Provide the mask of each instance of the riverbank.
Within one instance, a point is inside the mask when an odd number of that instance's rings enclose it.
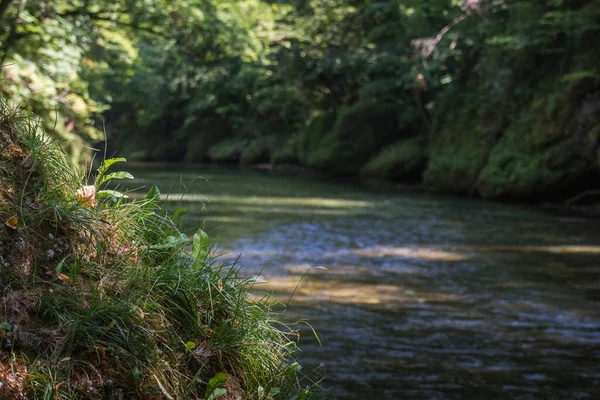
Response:
[[[127,172],[109,172],[109,168],[124,159],[105,160],[95,173],[87,172],[84,180],[55,141],[45,138],[31,118],[2,106],[0,113],[0,281],[2,288],[0,338],[0,398],[172,399],[176,398],[233,399],[309,399],[315,396],[312,385],[303,383],[297,358],[296,331],[281,322],[265,300],[248,298],[253,281],[238,279],[238,267],[212,258],[210,239],[201,229],[190,238],[180,232],[172,214],[161,208],[159,188],[153,185],[141,200],[127,201],[124,194],[103,188],[112,180],[134,178]]]
[[[421,183],[402,183],[374,177],[356,176],[337,176],[318,170],[296,165],[263,163],[254,165],[248,165],[209,163],[167,162],[149,162],[135,161],[127,163],[133,168],[153,168],[162,167],[170,170],[177,169],[182,171],[189,170],[198,170],[211,171],[226,170],[237,171],[242,170],[255,171],[266,174],[273,174],[277,176],[302,177],[321,182],[342,183],[363,188],[371,192],[379,192],[393,194],[428,194],[445,197],[466,197],[461,194],[450,192]],[[504,203],[508,202],[530,206],[550,214],[561,216],[571,216],[593,218],[600,218],[600,200],[592,192],[566,199],[559,197],[551,200],[542,198],[532,198],[508,201],[504,199],[485,199],[483,200]],[[476,195],[468,195],[472,198],[481,198]]]

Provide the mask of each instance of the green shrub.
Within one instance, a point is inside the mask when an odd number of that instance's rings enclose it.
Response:
[[[190,239],[180,231],[160,204],[160,193],[155,186],[145,195],[130,202],[125,194],[103,188],[113,179],[133,178],[126,172],[108,172],[108,166],[125,159],[105,160],[92,183],[84,187],[78,173],[55,142],[44,138],[29,120],[0,110],[0,219],[7,224],[0,231],[0,281],[3,286],[3,306],[0,310],[0,345],[11,350],[0,355],[1,382],[5,394],[30,398],[134,398],[153,399],[176,398],[216,398],[225,393],[234,398],[253,399],[269,393],[275,398],[306,397],[307,389],[300,384],[294,342],[295,332],[279,322],[266,302],[250,300],[248,294],[253,281],[238,279],[236,266],[218,264],[210,255],[209,237],[200,230]]]

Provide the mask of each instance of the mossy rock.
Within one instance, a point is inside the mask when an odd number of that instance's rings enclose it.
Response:
[[[209,149],[217,143],[218,143],[218,137],[209,135],[199,134],[192,137],[188,140],[187,147],[187,151],[183,159],[187,162],[205,162],[210,161],[209,153]]]
[[[429,162],[423,177],[426,184],[443,190],[461,193],[469,193],[473,190],[480,172],[485,166],[489,154],[495,143],[497,137],[501,135],[506,122],[502,107],[490,100],[488,94],[479,92],[475,87],[462,93],[451,93],[443,100],[446,104],[441,107],[442,113],[437,119],[431,132],[428,149]]]
[[[170,162],[181,161],[184,157],[186,153],[186,147],[183,141],[173,139],[165,142],[157,141],[153,143],[157,143],[152,150],[150,157],[152,161],[161,161]]]
[[[478,192],[485,198],[528,198],[546,195],[563,197],[569,194],[560,192],[579,185],[598,168],[598,139],[594,136],[594,132],[600,124],[600,87],[585,93],[578,93],[576,88],[572,94],[545,95],[533,100],[529,106],[524,108],[492,151],[488,163],[481,173],[477,185]],[[547,110],[557,110],[549,114]],[[550,101],[552,107],[547,106]]]
[[[187,150],[183,159],[187,162],[206,162],[210,161],[209,151],[211,147],[222,141],[231,137],[232,133],[230,124],[220,118],[212,119],[209,118],[205,121],[191,124],[178,132],[179,136],[189,138],[186,145]]]
[[[257,164],[262,163],[266,163],[270,162],[272,150],[274,146],[274,138],[259,138],[252,141],[245,146],[240,156],[240,163],[244,165]]]
[[[302,165],[301,146],[302,135],[293,135],[288,137],[284,144],[279,146],[275,147],[272,153],[270,161],[273,165]]]
[[[336,113],[325,111],[315,111],[311,117],[306,129],[298,136],[296,141],[290,141],[290,152],[296,152],[303,163],[307,164],[307,160],[311,155],[320,148],[328,144],[322,142],[329,137],[335,123],[336,117]]]
[[[375,157],[370,160],[361,170],[361,176],[379,178],[400,181],[419,181],[426,166],[427,162],[427,142],[425,137],[420,136],[401,140],[385,148]]]
[[[241,155],[244,150],[248,144],[248,140],[236,139],[229,139],[221,142],[211,147],[208,152],[210,161],[220,163],[237,163],[240,161]]]
[[[363,101],[342,109],[331,127],[331,114],[326,114],[317,118],[307,128],[305,135],[305,162],[310,167],[324,170],[337,175],[356,175],[365,163],[385,145],[398,138],[398,127],[396,111],[393,106],[386,104],[381,104],[371,101]]]

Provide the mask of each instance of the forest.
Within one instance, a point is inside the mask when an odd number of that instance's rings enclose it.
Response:
[[[297,165],[339,176],[358,176],[410,183],[422,183],[435,189],[497,199],[564,199],[598,186],[598,142],[600,135],[600,71],[596,49],[600,34],[600,3],[595,0],[552,0],[541,2],[518,0],[212,0],[1,0],[0,5],[0,66],[2,73],[1,96],[37,115],[49,135],[59,140],[75,160],[86,162],[90,156],[90,147],[102,148],[131,160],[200,163]]]
[[[0,399],[178,400],[273,400],[445,398],[600,398],[600,274],[597,218],[600,214],[600,0],[0,0]]]

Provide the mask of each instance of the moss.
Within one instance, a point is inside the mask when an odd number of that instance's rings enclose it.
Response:
[[[240,156],[240,163],[244,165],[263,163],[269,162],[271,158],[272,149],[274,148],[274,144],[275,140],[271,137],[267,137],[265,138],[259,138],[253,140],[245,146]]]
[[[211,146],[215,145],[218,141],[217,137],[203,134],[199,134],[191,137],[188,141],[187,146],[187,151],[183,159],[187,162],[205,162],[210,160],[209,154],[209,150]]]
[[[362,101],[341,110],[334,123],[332,125],[332,115],[328,113],[317,117],[307,128],[305,134],[305,161],[308,166],[328,171],[338,175],[353,175],[358,173],[363,165],[386,144],[398,138],[398,127],[395,107],[388,104],[380,104],[373,101]]]
[[[472,191],[481,170],[485,165],[488,154],[504,127],[503,108],[489,100],[489,95],[471,87],[462,93],[449,93],[444,100],[445,104],[441,106],[442,114],[438,116],[431,133],[428,150],[429,156],[429,162],[424,175],[424,183],[444,190],[462,193],[468,193]]]
[[[296,144],[298,154],[303,163],[307,164],[312,154],[320,148],[327,145],[325,142],[330,135],[331,132],[335,123],[336,115],[335,113],[324,111],[315,111],[311,117],[307,126],[298,137],[297,143],[289,142],[292,146]]]
[[[150,154],[150,159],[153,161],[161,161],[172,162],[179,161],[183,159],[186,153],[186,148],[185,143],[180,140],[174,139],[166,142],[162,142],[159,140],[156,141]]]
[[[299,135],[292,135],[288,139],[283,146],[276,147],[273,151],[270,162],[275,165],[302,165],[301,148],[301,144],[300,142],[302,137]]]
[[[370,160],[361,170],[361,175],[367,177],[372,177],[393,180],[416,181],[420,180],[427,163],[427,145],[425,137],[414,137],[407,139],[401,140],[385,148],[375,157]]]
[[[226,121],[220,118],[207,118],[209,119],[192,123],[181,129],[176,135],[189,138],[186,145],[187,150],[183,159],[188,162],[205,162],[210,161],[209,150],[211,147],[224,140],[231,138],[232,134],[232,130],[230,124]]]
[[[491,154],[488,163],[481,173],[476,188],[482,196],[490,198],[525,198],[538,196],[544,194],[560,196],[560,191],[576,185],[597,169],[598,160],[596,150],[599,141],[594,136],[594,131],[600,122],[600,89],[587,85],[584,94],[575,86],[566,91],[559,85],[554,93],[544,93],[540,88],[536,97],[515,116]]]
[[[240,159],[242,153],[248,144],[248,140],[240,139],[230,139],[218,143],[210,148],[208,153],[209,157],[212,162],[223,163],[238,163]]]

